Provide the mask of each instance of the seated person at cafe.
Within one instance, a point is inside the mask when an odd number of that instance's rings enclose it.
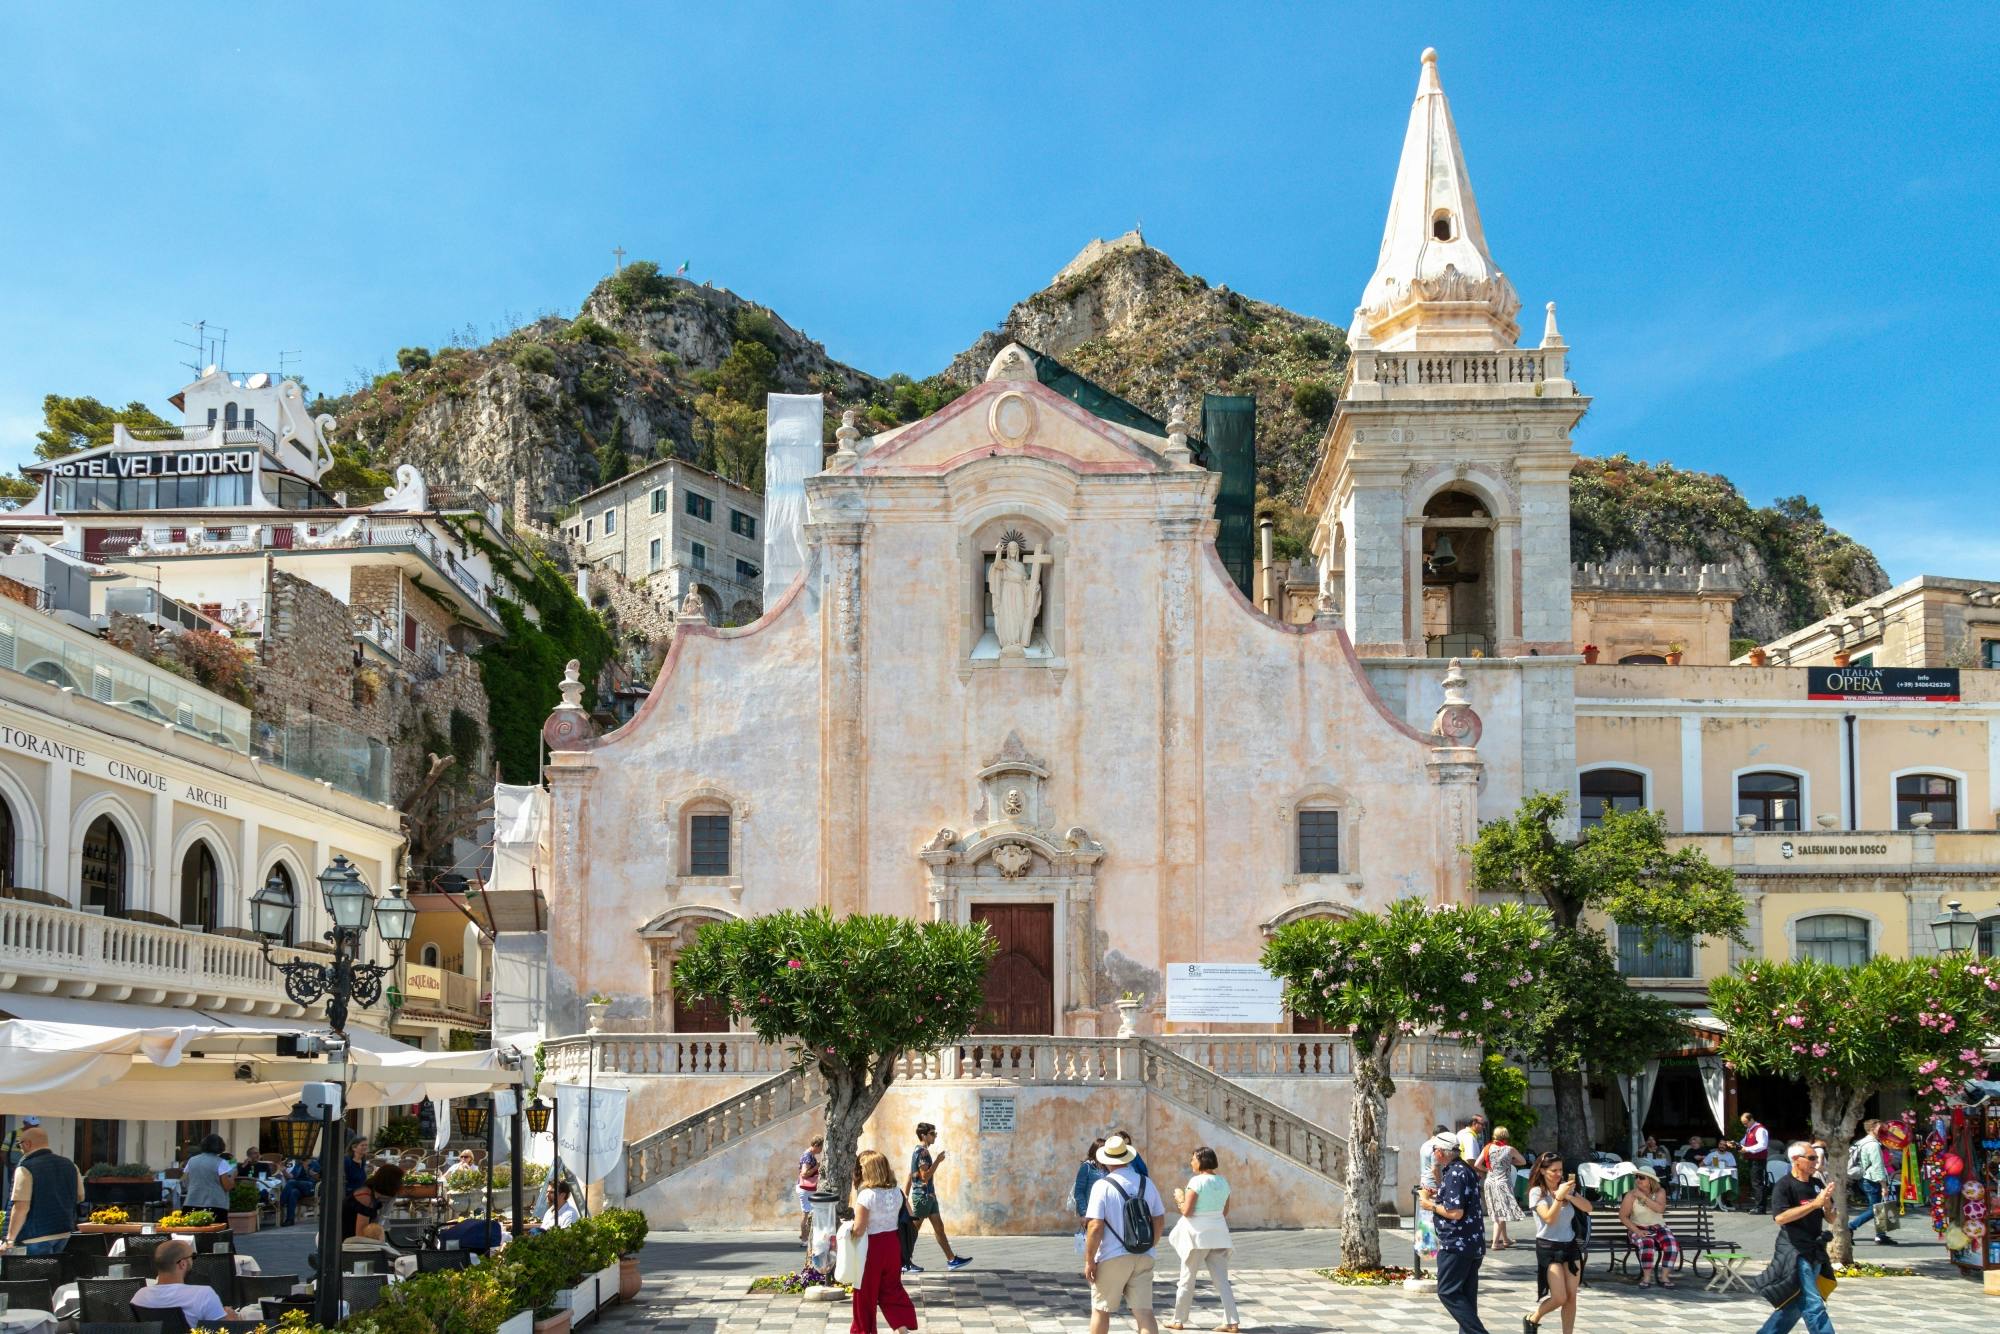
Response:
[[[1674,1156],[1679,1160],[1699,1164],[1707,1151],[1703,1146],[1702,1138],[1697,1135],[1691,1135],[1686,1143]]]
[[[376,1168],[362,1188],[348,1195],[342,1203],[342,1237],[381,1241],[385,1235],[384,1227],[378,1220],[378,1214],[400,1192],[404,1174],[400,1166],[389,1164]]]
[[[168,1310],[177,1311],[188,1327],[222,1320],[259,1318],[259,1310],[253,1309],[243,1316],[227,1310],[213,1288],[186,1282],[186,1276],[193,1263],[195,1249],[190,1242],[175,1237],[154,1248],[153,1259],[156,1275],[153,1285],[141,1288],[133,1294],[129,1303],[135,1320],[145,1322]]]
[[[1735,1170],[1738,1164],[1732,1150],[1734,1146],[1730,1141],[1722,1141],[1711,1151],[1702,1157],[1700,1165],[1705,1168],[1729,1170]]]
[[[531,1233],[570,1226],[577,1222],[580,1215],[577,1207],[572,1198],[572,1187],[568,1181],[550,1180],[546,1193],[547,1207],[541,1217],[539,1225],[530,1229]]]

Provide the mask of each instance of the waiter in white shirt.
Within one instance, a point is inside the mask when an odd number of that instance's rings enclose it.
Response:
[[[1741,1148],[1744,1165],[1739,1180],[1739,1200],[1750,1212],[1765,1213],[1771,1185],[1767,1167],[1770,1143],[1769,1131],[1747,1110],[1740,1118],[1743,1129]]]

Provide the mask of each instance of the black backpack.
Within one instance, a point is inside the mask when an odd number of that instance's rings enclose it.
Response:
[[[1153,1248],[1155,1239],[1152,1217],[1145,1200],[1144,1179],[1136,1197],[1127,1193],[1114,1177],[1108,1174],[1104,1179],[1123,1199],[1123,1231],[1106,1219],[1107,1224],[1129,1254],[1145,1254]]]

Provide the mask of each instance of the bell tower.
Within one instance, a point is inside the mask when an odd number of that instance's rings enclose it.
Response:
[[[1318,519],[1312,545],[1321,570],[1323,605],[1340,613],[1359,654],[1376,656],[1503,657],[1571,652],[1569,510],[1570,434],[1590,403],[1568,379],[1567,350],[1549,302],[1539,346],[1518,347],[1520,300],[1489,250],[1434,50],[1425,50],[1376,265],[1350,326],[1350,372],[1307,497]]]

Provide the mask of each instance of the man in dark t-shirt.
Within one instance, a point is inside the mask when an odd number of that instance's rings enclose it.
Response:
[[[1833,1216],[1834,1202],[1833,1190],[1813,1174],[1816,1162],[1812,1144],[1800,1140],[1789,1147],[1790,1172],[1772,1187],[1773,1218],[1796,1252],[1801,1290],[1799,1298],[1775,1309],[1760,1329],[1759,1334],[1785,1334],[1803,1319],[1810,1334],[1833,1334],[1833,1326],[1818,1288],[1819,1267],[1825,1257],[1824,1222]]]

